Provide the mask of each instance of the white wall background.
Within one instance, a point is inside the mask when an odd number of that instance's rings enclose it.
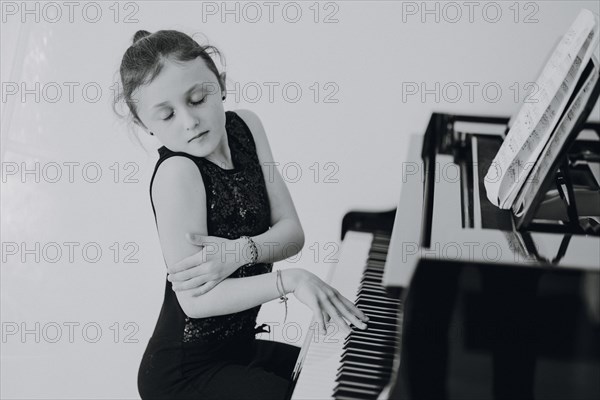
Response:
[[[279,262],[276,268],[303,267],[325,278],[330,267],[328,242],[339,245],[341,219],[346,212],[357,209],[381,211],[396,207],[401,187],[401,167],[409,134],[423,133],[432,111],[509,116],[516,112],[526,93],[525,84],[534,81],[549,52],[583,6],[598,14],[598,1],[476,2],[471,14],[466,3],[359,1],[276,3],[272,17],[265,3],[154,1],[150,2],[95,3],[102,13],[96,23],[94,7],[82,12],[86,3],[77,3],[70,22],[67,4],[25,3],[31,13],[26,13],[22,2],[2,2],[2,152],[1,397],[9,399],[58,398],[137,398],[136,379],[138,365],[162,303],[165,270],[148,195],[149,180],[157,157],[158,143],[144,138],[146,152],[128,139],[126,128],[117,121],[110,107],[115,73],[135,31],[173,29],[201,33],[224,53],[230,90],[225,109],[250,108],[262,118],[276,161],[280,162],[306,234],[306,246],[297,262]],[[301,345],[310,317],[309,310],[293,299],[285,337],[277,326],[273,338]],[[257,322],[283,323],[283,306],[274,302],[264,305]],[[438,98],[433,94],[403,97],[403,85],[410,81],[432,90],[439,83]],[[103,251],[97,263],[85,259],[81,249],[88,243]],[[302,96],[293,103],[294,91],[281,92],[286,83],[302,88]],[[96,175],[93,167],[82,173],[83,167],[98,165],[103,176],[95,183],[86,182]],[[93,86],[85,98],[82,88],[88,83],[102,89],[98,101]],[[31,93],[21,96],[23,89],[33,89],[39,81],[39,100]],[[500,93],[481,91],[485,85],[502,88]],[[270,99],[267,82],[279,83]],[[20,173],[38,166],[40,176]],[[292,164],[300,167],[302,176],[296,181]],[[69,182],[69,163],[75,163],[73,181]],[[78,243],[71,259],[67,242]],[[78,83],[70,100],[68,82]],[[470,98],[467,83],[478,84]],[[302,12],[298,22],[292,23],[297,8]],[[464,89],[458,99],[452,86]],[[128,253],[138,262],[125,263]],[[295,325],[304,328],[296,339]],[[58,170],[63,176],[52,184]],[[55,101],[57,86],[63,91]],[[338,183],[326,183],[327,175]],[[138,182],[126,182],[127,175]],[[93,246],[87,255],[95,257]]]

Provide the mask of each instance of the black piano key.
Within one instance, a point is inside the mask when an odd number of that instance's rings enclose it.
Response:
[[[352,365],[348,363],[341,366],[336,373],[336,377],[346,372],[360,373],[367,376],[381,377],[384,378],[390,375],[391,373],[389,369],[380,369],[372,368],[371,366],[367,367],[363,367]]]
[[[369,284],[370,284],[376,287],[380,287],[380,288],[384,289],[381,285],[381,277],[376,277],[366,275],[362,277],[360,282],[359,283],[359,289],[362,285]]]
[[[381,347],[372,347],[356,346],[352,346],[354,347],[349,347],[344,350],[342,354],[356,355],[360,355],[364,354],[382,357],[383,359],[393,358],[394,354],[397,350],[397,348],[393,346]]]
[[[385,301],[387,305],[383,307],[387,309],[397,310],[396,306],[399,302],[388,301],[394,298],[389,299],[383,294],[381,292],[374,290],[370,288],[364,288],[357,292],[356,299],[363,298],[377,299]]]
[[[366,304],[361,307],[358,308],[362,310],[366,313],[369,313],[383,315],[387,315],[392,314],[396,315],[398,313],[396,308],[384,305],[376,304],[372,304],[366,305]]]
[[[366,341],[370,343],[372,342],[373,343],[385,346],[393,346],[395,345],[393,337],[392,338],[390,334],[390,337],[386,339],[376,339],[372,337],[349,338],[344,344],[344,349],[348,347],[349,346],[359,346],[362,344],[359,342],[357,342],[357,340],[362,339],[362,341]],[[377,346],[374,348],[380,347],[382,346]],[[349,341],[352,340],[352,342]]]
[[[345,346],[345,351],[368,352],[374,354],[387,354],[396,350],[396,348],[394,345],[378,343],[367,342],[363,342],[352,340],[348,342],[346,348]]]
[[[401,300],[393,298],[385,298],[380,296],[374,295],[372,295],[368,293],[361,293],[358,295],[362,298],[363,298],[380,301],[381,302],[383,302],[389,306],[399,304]]]
[[[385,241],[378,242],[380,241],[375,242],[375,240],[372,244],[371,249],[373,249],[375,251],[387,254],[389,246],[389,241]]]
[[[367,391],[359,389],[350,388],[350,389],[345,388],[341,389],[335,390],[335,397],[338,398],[338,394],[341,397],[345,397],[358,398],[362,400],[372,399],[376,399],[376,396],[380,393],[372,390]],[[361,397],[355,397],[357,396],[363,396]]]
[[[396,326],[398,325],[398,315],[383,315],[375,314],[369,317],[369,319],[368,324],[370,324],[373,322],[387,323]],[[369,325],[368,325],[367,326],[367,331]]]
[[[356,396],[346,395],[338,395],[334,398],[337,400],[365,400],[365,397],[361,395],[358,395],[361,397]]]
[[[367,382],[360,382],[356,380],[352,379],[343,379],[345,380],[340,379],[334,389],[340,390],[357,391],[369,391],[374,394],[378,394],[381,390],[383,385]]]
[[[345,345],[352,346],[358,346],[369,345],[375,348],[384,348],[392,346],[393,347],[395,343],[391,336],[387,341],[381,340],[377,341],[372,338],[368,337],[362,337],[350,336],[345,343]]]
[[[373,380],[362,380],[354,376],[340,376],[334,389],[341,390],[350,390],[355,389],[368,390],[372,390],[378,394],[384,387],[386,382],[381,378]]]
[[[372,315],[373,316],[390,317],[398,317],[398,310],[394,307],[386,306],[382,306],[378,304],[365,304],[358,308],[365,313],[370,319]],[[367,323],[368,326],[368,320]]]
[[[363,344],[358,344],[352,343],[343,351],[352,354],[360,354],[364,353],[376,355],[381,355],[384,357],[393,357],[398,348],[396,345],[372,346],[367,346]]]
[[[338,380],[337,388],[342,390],[345,389],[353,389],[357,388],[363,390],[372,390],[376,393],[380,392],[383,386],[384,385],[376,381],[374,382],[364,382],[354,377],[340,377],[339,382]]]
[[[383,299],[387,300],[381,293],[371,289],[367,288],[366,288],[361,290],[361,291],[357,293],[357,297],[360,296],[364,298],[365,297],[370,296],[370,298],[374,298]]]
[[[371,283],[365,283],[360,285],[357,294],[359,294],[365,291],[369,291],[369,292],[381,297],[384,298],[390,297],[387,291],[379,286],[375,285]]]
[[[352,375],[348,374],[358,374],[362,375],[366,378],[372,379],[372,382],[375,383],[385,384],[391,377],[391,368],[387,368],[386,370],[370,370],[372,371],[354,369],[346,367],[339,370],[336,375],[335,381],[339,382],[343,380],[352,380]]]
[[[350,335],[345,339],[347,341],[351,339],[351,338],[355,338],[362,339],[375,342],[389,344],[389,343],[394,341],[395,339],[394,335],[390,334],[386,335],[380,334],[358,334],[358,332],[354,333],[356,334]]]
[[[387,372],[385,364],[381,364],[365,363],[364,362],[347,359],[343,364],[340,364],[340,368],[337,369],[339,369],[343,368],[347,366],[354,367],[360,367],[369,368],[375,371],[386,372]]]
[[[362,290],[367,287],[374,288],[380,288],[384,290],[379,281],[369,278],[364,278],[359,284],[358,288],[357,289],[357,293],[358,293]],[[387,297],[389,297],[385,294],[382,294],[382,296]],[[383,292],[386,293],[388,292]]]
[[[378,351],[374,350],[358,348],[347,348],[341,355],[348,355],[367,356],[376,357],[379,359],[388,359],[394,357],[393,351],[382,351],[378,350]]]
[[[385,297],[389,297],[388,293],[386,289],[382,287],[380,283],[368,281],[365,280],[360,284],[359,288],[369,288],[381,291],[384,295]]]
[[[392,332],[388,329],[372,328],[368,328],[369,331],[375,334],[388,335],[390,335]]]
[[[370,266],[375,265],[373,266],[378,266],[385,262],[387,255],[383,253],[377,252],[371,252],[368,254],[367,261],[367,265]]]
[[[382,386],[383,382],[382,383],[383,377],[375,377],[367,375],[362,373],[358,373],[350,371],[346,371],[340,375],[338,382],[343,383],[346,381],[361,383],[367,385],[372,385],[373,388],[378,388]]]
[[[362,342],[372,343],[376,346],[382,346],[380,345],[388,346],[394,343],[395,339],[394,332],[390,332],[386,334],[370,335],[351,335],[347,336],[344,340],[344,346],[350,342],[359,344]]]
[[[374,273],[370,273],[362,276],[361,279],[360,283],[366,282],[370,282],[374,283],[378,285],[382,285],[381,284],[382,275],[378,275]]]
[[[357,302],[355,304],[357,307],[362,304],[384,305],[388,305],[389,307],[389,304],[386,299],[378,298],[367,295],[363,296],[359,295],[358,298]],[[397,304],[399,303],[394,303]]]
[[[357,293],[361,292],[362,291],[368,290],[372,291],[382,297],[388,297],[387,293],[388,293],[379,283],[368,281],[365,281],[361,282],[357,291]]]
[[[345,360],[360,362],[365,363],[371,363],[371,364],[384,361],[387,358],[383,357],[365,354],[349,353],[344,353],[341,357],[342,363]]]
[[[359,285],[371,284],[371,285],[385,290],[385,289],[382,285],[382,276],[369,275],[365,275],[361,277],[361,282],[360,280]]]
[[[371,314],[386,315],[391,315],[389,314],[398,315],[397,310],[393,307],[384,307],[376,305],[366,305],[359,308],[359,309],[369,316],[369,319]]]

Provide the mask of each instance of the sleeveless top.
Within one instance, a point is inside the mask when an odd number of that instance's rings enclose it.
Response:
[[[181,152],[174,152],[163,146],[158,149],[159,156],[150,183],[150,198],[157,228],[156,214],[152,198],[152,186],[157,170],[163,161],[174,156],[181,156],[191,159],[198,167],[204,182],[206,197],[208,235],[236,239],[243,235],[254,236],[261,234],[270,229],[271,211],[265,182],[252,134],[245,122],[234,111],[226,111],[226,132],[234,169],[227,170],[204,158]],[[172,283],[165,279],[164,301],[151,340],[164,340],[195,344],[201,343],[209,345],[227,339],[252,336],[261,330],[255,329],[256,319],[261,306],[230,314],[204,318],[189,318],[182,309],[172,288]],[[244,265],[227,278],[239,278],[272,272],[273,263],[258,263],[252,266]]]

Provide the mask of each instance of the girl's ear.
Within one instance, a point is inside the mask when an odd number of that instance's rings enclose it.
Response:
[[[223,72],[219,75],[219,82],[221,90],[222,98],[223,101],[225,101],[227,94],[226,83],[226,74],[227,73]]]
[[[153,135],[153,133],[149,131],[147,127],[136,117],[134,117],[133,121],[135,125],[139,126],[141,128],[147,132],[148,134]]]
[[[227,73],[223,72],[219,75],[219,83],[222,91],[225,92],[226,92],[226,74]]]

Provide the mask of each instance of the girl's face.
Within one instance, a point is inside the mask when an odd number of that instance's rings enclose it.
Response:
[[[136,101],[138,116],[149,132],[153,133],[165,147],[174,152],[184,152],[199,157],[206,157],[218,149],[222,140],[226,140],[225,115],[222,99],[222,93],[216,76],[205,64],[203,60],[199,57],[194,60],[179,62],[166,61],[163,68],[156,78],[149,84],[138,88],[132,95],[133,101]]]

